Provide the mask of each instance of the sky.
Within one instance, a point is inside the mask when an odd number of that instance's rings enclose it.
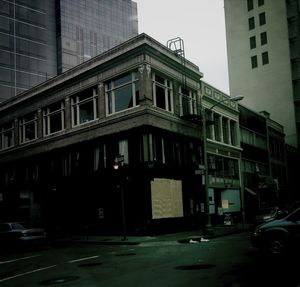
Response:
[[[185,55],[186,59],[196,64],[204,75],[203,80],[218,89],[228,94],[229,90],[227,60],[226,38],[225,33],[224,7],[223,0],[134,0],[138,6],[138,11],[139,33],[145,33],[166,46],[167,41],[174,38],[179,37],[184,41]]]

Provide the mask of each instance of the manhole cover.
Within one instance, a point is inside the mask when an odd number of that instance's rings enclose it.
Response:
[[[80,278],[79,276],[67,276],[63,277],[59,277],[55,278],[42,281],[38,284],[42,285],[50,285],[66,283],[67,282],[76,280]]]
[[[119,253],[121,254],[116,254],[116,256],[132,256],[137,254],[135,253]]]
[[[104,263],[98,262],[94,262],[92,263],[87,263],[78,265],[78,267],[88,267],[99,266],[103,264]]]
[[[216,265],[212,264],[197,264],[193,265],[184,265],[175,267],[175,269],[180,270],[195,270],[208,269],[216,267]]]

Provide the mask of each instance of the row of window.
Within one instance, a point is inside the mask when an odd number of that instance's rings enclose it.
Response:
[[[15,126],[16,121],[11,122],[0,127],[0,149],[5,149],[15,145],[15,132],[18,127],[19,138],[19,143],[24,143],[38,138],[38,128],[39,118],[42,118],[42,135],[47,136],[61,131],[66,128],[66,100],[62,100],[49,105],[41,110],[41,113],[33,112],[17,120],[19,126]],[[135,107],[139,105],[140,89],[140,84],[137,71],[124,74],[105,83],[105,101],[106,115],[110,115],[116,113]],[[97,87],[92,87],[76,94],[70,97],[70,110],[71,114],[70,125],[73,127],[98,119],[99,114],[98,105],[99,97]],[[153,104],[156,107],[174,114],[174,100],[173,83],[171,80],[152,72],[152,82]],[[211,139],[229,144],[237,145],[236,132],[236,122],[227,119],[222,116],[222,122],[218,121],[221,117],[214,113],[214,129],[210,128]],[[180,108],[180,115],[193,114],[198,114],[198,95],[196,91],[180,86],[178,92]]]
[[[114,142],[100,143],[89,149],[80,149],[62,153],[43,160],[41,163],[30,163],[25,166],[21,165],[16,169],[8,169],[1,175],[1,182],[6,186],[15,181],[25,183],[35,182],[46,176],[70,176],[75,175],[83,171],[89,173],[112,167],[114,155],[123,155],[125,164],[134,163],[151,162],[155,164],[166,164],[172,166],[179,166],[192,165],[197,166],[203,162],[202,151],[200,146],[194,142],[153,133],[145,133],[138,136],[134,139],[122,139]],[[239,165],[237,159],[210,154],[208,157],[208,164],[209,174],[215,177],[226,178],[239,178]],[[131,158],[133,148],[135,155]]]
[[[237,179],[239,178],[239,169],[238,160],[230,158],[220,156],[216,155],[208,155],[208,166],[209,174],[216,177],[234,178]]]
[[[207,126],[207,138],[210,139],[228,144],[235,146],[238,145],[237,132],[237,122],[229,119],[218,114],[210,111],[209,115],[208,113],[208,118],[210,119],[209,123],[212,123],[208,125]]]
[[[243,159],[241,162],[241,171],[245,173],[250,173],[254,174],[267,175],[268,173],[268,168],[266,164],[260,163],[253,161],[251,161]]]
[[[266,24],[266,16],[265,12],[261,12],[263,13],[259,13],[258,16],[259,25],[262,26]],[[254,29],[255,29],[256,25],[255,18],[253,15],[252,17],[248,18],[248,26],[250,31]]]
[[[247,0],[247,5],[248,11],[250,11],[254,9],[254,4],[255,6],[254,0]],[[264,5],[264,3],[265,5],[264,0],[257,0],[257,6],[259,7]]]
[[[267,32],[262,32],[264,33],[260,33],[260,42],[261,46],[266,45],[267,43]],[[256,40],[256,36],[251,36],[249,40],[250,44],[250,49],[255,49],[257,46]]]
[[[270,64],[269,63],[269,55],[267,51],[261,54],[261,61],[262,65]],[[252,69],[257,68],[258,66],[258,57],[259,56],[255,55],[251,57],[251,65]]]
[[[17,169],[7,169],[4,173],[0,175],[0,184],[8,185],[16,180],[23,183],[36,181],[46,176],[69,176],[84,172],[91,173],[112,167],[115,157],[119,155],[123,156],[125,164],[131,164],[135,166],[141,163],[150,162],[160,165],[176,166],[177,167],[189,165],[197,166],[203,163],[203,159],[201,147],[198,143],[185,139],[157,133],[142,133],[129,138],[122,139],[98,143],[91,147],[87,148],[80,147],[71,151],[67,151],[54,155],[35,163],[31,162],[24,165],[20,164]]]
[[[240,128],[241,142],[252,146],[258,147],[265,150],[267,149],[267,140],[265,136],[261,135],[250,130],[244,128]]]
[[[266,24],[266,12],[262,12],[258,14],[258,22],[260,26],[262,26]],[[263,46],[267,44],[268,42],[267,32],[265,31],[260,33],[260,45]],[[254,30],[256,26],[255,17],[256,16],[251,16],[253,17],[248,18],[248,23],[249,31]],[[261,54],[261,61],[262,65],[270,64],[269,63],[269,55],[267,51],[266,51]],[[255,35],[249,37],[250,50],[257,48],[257,40]],[[251,65],[252,69],[259,67],[258,66],[258,57],[259,56],[255,55],[250,58],[251,62]],[[254,9],[254,0],[248,0],[247,3],[248,11],[250,11]],[[264,5],[264,0],[257,0],[257,7]]]
[[[132,72],[113,79],[105,84],[106,106],[106,114],[108,115],[116,113],[139,105],[139,82],[137,72]],[[83,91],[71,97],[71,123],[73,127],[98,119],[98,97],[97,88],[94,87]],[[65,101],[63,100],[45,107],[42,111],[43,123],[43,135],[46,136],[61,131],[65,129]],[[160,76],[153,73],[153,87],[154,105],[168,111],[173,112],[173,97],[172,82]],[[32,112],[19,120],[19,142],[22,143],[36,139],[38,136],[38,112]],[[0,127],[0,149],[12,147],[15,143],[15,124],[12,122]]]

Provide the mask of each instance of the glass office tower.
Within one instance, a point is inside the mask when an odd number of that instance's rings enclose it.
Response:
[[[0,102],[16,95],[40,83],[81,63],[138,34],[137,13],[137,4],[129,0],[23,0],[0,0]]]
[[[56,75],[56,46],[55,23],[55,3],[52,1],[28,0],[0,0],[0,101],[10,98],[29,88],[38,84]]]
[[[116,45],[121,43],[137,35],[138,34],[137,23],[137,4],[129,0],[115,0],[111,1],[103,0],[56,0],[57,30],[58,56],[58,72],[60,73],[93,57]]]

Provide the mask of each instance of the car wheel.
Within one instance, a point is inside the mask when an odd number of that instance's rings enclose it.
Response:
[[[281,255],[285,252],[286,248],[286,240],[284,236],[279,234],[272,234],[272,235],[268,237],[267,248],[268,252],[272,255],[277,256]]]

